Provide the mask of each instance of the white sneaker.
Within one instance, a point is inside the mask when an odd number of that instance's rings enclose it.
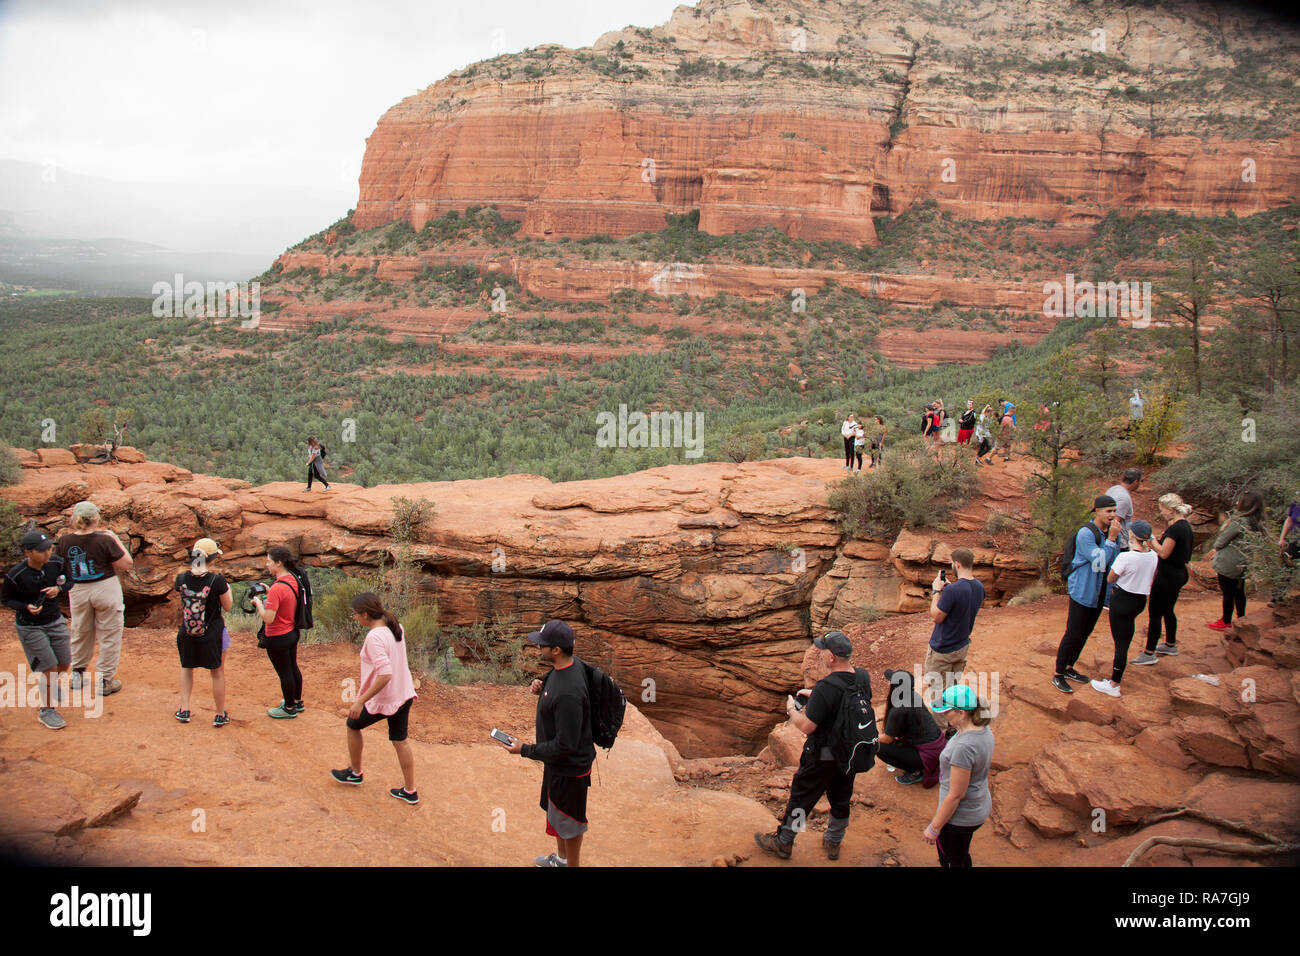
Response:
[[[1099,680],[1092,680],[1091,685],[1094,690],[1115,698],[1119,698],[1121,694],[1119,687],[1111,685],[1109,681]]]

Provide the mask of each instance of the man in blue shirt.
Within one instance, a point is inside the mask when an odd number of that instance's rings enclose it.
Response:
[[[1075,554],[1066,580],[1069,602],[1066,629],[1058,647],[1053,684],[1060,692],[1073,693],[1069,681],[1088,684],[1089,678],[1076,671],[1074,666],[1099,618],[1104,604],[1107,571],[1121,550],[1117,540],[1122,526],[1116,515],[1116,500],[1109,495],[1099,495],[1094,502],[1094,519],[1077,531],[1075,538]],[[1102,538],[1102,526],[1107,528],[1106,537]]]
[[[931,616],[935,623],[925,658],[925,682],[928,702],[936,705],[944,690],[962,681],[974,622],[985,596],[985,588],[973,575],[974,555],[968,548],[955,548],[951,556],[951,568],[955,580],[948,581],[937,575],[932,585]],[[947,726],[947,718],[938,717],[941,726]]]

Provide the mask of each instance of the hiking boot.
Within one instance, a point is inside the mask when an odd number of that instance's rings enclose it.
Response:
[[[296,710],[290,710],[282,706],[278,706],[267,710],[268,716],[277,719],[284,719],[295,718],[298,714]]]
[[[1063,672],[1063,676],[1067,679],[1077,683],[1087,683],[1091,680],[1080,673],[1072,667],[1068,667]]]
[[[81,689],[85,680],[84,671],[82,670],[74,670],[71,675],[70,684],[70,689],[75,690]]]
[[[223,727],[231,723],[227,713],[223,713],[214,715],[213,722],[213,726],[217,728]]]
[[[1164,655],[1173,656],[1178,655],[1179,651],[1176,645],[1169,644],[1162,642],[1157,647],[1155,651],[1155,655]]]
[[[561,860],[555,852],[548,855],[535,858],[535,865],[538,867],[567,867],[567,861]]]
[[[43,725],[52,730],[62,729],[66,726],[66,722],[58,712],[53,708],[41,708],[38,715],[38,719]]]
[[[924,773],[919,771],[902,774],[896,778],[897,783],[904,785],[910,785],[922,781],[924,777]]]
[[[123,685],[121,681],[116,679],[112,679],[105,681],[101,678],[98,683],[98,693],[102,696],[108,696],[117,693],[122,689]]]
[[[331,770],[331,775],[335,780],[341,783],[353,785],[359,785],[363,783],[363,775],[355,773],[349,767],[341,770]]]
[[[1092,680],[1090,683],[1092,688],[1097,691],[1115,698],[1121,697],[1120,688],[1105,680]]]
[[[178,710],[173,714],[176,720],[182,723],[186,723],[190,722],[191,714],[189,710]]]
[[[390,796],[412,805],[417,805],[419,801],[418,793],[408,791],[403,787],[389,789]]]
[[[1159,660],[1155,654],[1143,652],[1130,662],[1133,665],[1155,665]]]
[[[1217,631],[1225,631],[1230,625],[1226,623],[1221,619],[1208,623],[1208,627]]]
[[[754,839],[759,848],[782,859],[790,859],[792,854],[792,844],[783,842],[776,834],[754,833]]]
[[[1055,675],[1052,679],[1052,683],[1055,688],[1062,692],[1069,694],[1073,693],[1073,689],[1064,677],[1060,675]]]
[[[823,846],[829,860],[838,860],[840,853],[841,843],[837,842],[823,841]]]

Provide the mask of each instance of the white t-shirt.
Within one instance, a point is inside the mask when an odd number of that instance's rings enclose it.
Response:
[[[861,447],[865,445],[865,428],[860,424],[855,428],[854,439],[855,447]]]
[[[1110,569],[1118,576],[1115,585],[1133,595],[1149,595],[1158,562],[1158,555],[1153,551],[1124,551],[1117,556]]]
[[[857,427],[857,423],[846,419],[843,423],[841,431],[843,437],[848,438],[852,437]]]

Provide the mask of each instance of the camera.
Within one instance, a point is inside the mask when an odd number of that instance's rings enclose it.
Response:
[[[247,614],[253,614],[256,610],[252,603],[253,597],[264,597],[268,592],[268,586],[260,582],[255,582],[250,584],[241,603],[240,610]]]

